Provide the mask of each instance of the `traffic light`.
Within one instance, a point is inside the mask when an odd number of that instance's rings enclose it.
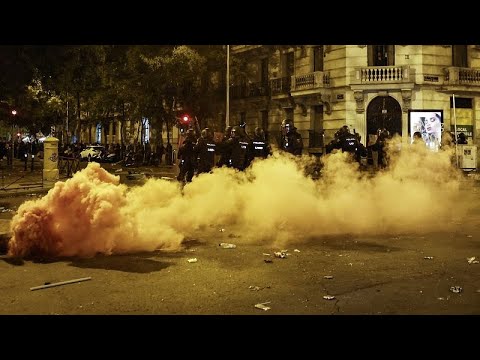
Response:
[[[184,113],[177,117],[177,125],[180,130],[180,131],[182,134],[186,132],[191,126],[192,120],[191,116],[188,114]]]

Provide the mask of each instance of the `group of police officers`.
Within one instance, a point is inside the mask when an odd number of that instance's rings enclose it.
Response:
[[[215,142],[213,134],[209,128],[202,129],[197,140],[194,129],[187,129],[185,138],[178,151],[179,167],[178,181],[186,182],[190,182],[195,174],[207,173],[211,171],[215,166],[220,167],[224,166],[234,168],[242,171],[249,166],[254,159],[259,158],[267,158],[271,153],[271,149],[265,138],[265,134],[262,128],[256,127],[252,138],[245,131],[245,123],[237,126],[227,126],[222,141]],[[279,144],[281,149],[294,155],[301,155],[303,148],[303,141],[301,136],[294,125],[292,120],[284,120],[282,123],[282,136]],[[219,154],[219,160],[215,164],[215,155]]]

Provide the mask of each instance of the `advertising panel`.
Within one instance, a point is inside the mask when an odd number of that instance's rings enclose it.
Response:
[[[435,151],[439,149],[441,141],[441,137],[444,126],[443,110],[409,110],[409,129],[411,142],[413,142],[413,136],[415,132],[419,132],[427,147]]]

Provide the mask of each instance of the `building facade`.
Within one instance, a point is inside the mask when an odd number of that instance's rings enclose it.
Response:
[[[245,70],[241,74],[231,78],[229,116],[230,125],[246,122],[248,131],[252,132],[256,126],[262,127],[267,134],[269,142],[274,144],[280,133],[280,122],[286,118],[292,119],[304,140],[305,153],[320,153],[341,126],[346,125],[361,135],[362,143],[368,145],[369,135],[375,134],[379,128],[386,128],[392,134],[398,133],[404,141],[409,141],[411,135],[409,114],[415,110],[435,110],[442,114],[443,129],[451,131],[454,124],[467,134],[470,144],[478,145],[480,130],[480,46],[476,45],[259,45],[231,45],[231,57],[243,60]]]

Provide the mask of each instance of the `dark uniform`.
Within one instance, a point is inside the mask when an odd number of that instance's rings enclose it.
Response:
[[[272,153],[269,146],[265,140],[264,132],[261,128],[257,127],[255,130],[255,134],[252,140],[251,147],[251,154],[252,158],[265,158]]]
[[[195,138],[192,130],[191,129],[187,131],[187,136],[186,138],[181,146],[178,151],[178,157],[180,161],[179,166],[179,173],[177,177],[177,181],[184,181],[188,182],[192,181],[195,169],[197,155],[194,149],[195,143]]]
[[[198,174],[206,172],[210,172],[214,166],[215,158],[216,145],[214,142],[207,129],[202,130],[200,138],[198,139],[194,149],[197,154],[197,164],[198,168],[197,173]]]
[[[228,166],[227,141],[230,139],[232,127],[231,126],[227,126],[225,130],[225,133],[223,138],[221,142],[217,144],[216,149],[218,154],[219,153],[220,154],[220,158],[218,162],[217,161],[217,166],[220,167],[226,165]]]
[[[242,132],[240,126],[235,126],[232,130],[230,139],[227,140],[226,147],[226,154],[228,161],[227,166],[235,168],[239,170],[244,170],[246,166],[249,152],[249,143],[247,138],[241,136]]]
[[[293,124],[293,120],[284,120],[282,123],[282,137],[280,145],[281,149],[294,155],[302,155],[303,147],[303,140],[301,136],[297,131],[297,129]]]

